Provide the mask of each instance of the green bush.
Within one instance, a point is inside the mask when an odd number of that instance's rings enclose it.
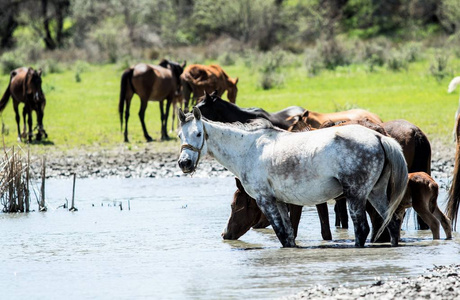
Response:
[[[12,52],[5,52],[0,58],[0,62],[2,74],[8,74],[13,70],[20,67],[24,66],[24,61],[21,55],[16,54],[18,53]]]
[[[442,81],[445,77],[453,77],[453,73],[451,68],[448,67],[449,59],[449,55],[440,52],[436,52],[435,56],[430,65],[430,73],[438,82]]]
[[[389,56],[388,56],[386,64],[388,69],[395,72],[403,70],[407,70],[409,65],[407,58],[404,54],[399,51],[394,51],[390,52]]]

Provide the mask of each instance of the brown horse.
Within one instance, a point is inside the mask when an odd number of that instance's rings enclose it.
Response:
[[[186,63],[185,61],[182,65],[166,60],[162,60],[158,66],[145,64],[141,63],[125,70],[122,75],[121,82],[121,88],[119,102],[119,111],[121,126],[123,130],[123,111],[126,104],[125,117],[125,122],[124,141],[129,143],[128,134],[128,121],[130,113],[130,108],[131,100],[134,94],[138,95],[141,101],[141,106],[139,111],[139,115],[144,135],[148,142],[153,141],[147,131],[144,120],[146,108],[149,101],[159,101],[161,116],[161,139],[164,140],[170,139],[167,132],[167,122],[169,114],[169,110],[174,98],[180,95],[180,76]],[[164,110],[164,101],[166,98],[166,113]]]
[[[0,112],[3,111],[9,100],[10,96],[13,98],[13,105],[16,116],[17,129],[18,133],[18,141],[21,141],[21,136],[28,137],[28,141],[31,142],[33,137],[32,120],[32,109],[37,113],[37,124],[38,132],[36,136],[37,141],[40,141],[43,136],[47,138],[47,134],[43,126],[44,109],[46,104],[46,100],[41,85],[41,70],[35,70],[31,68],[22,67],[14,70],[10,74],[10,79],[9,84],[0,102]],[[19,104],[24,103],[23,112],[23,119],[24,123],[23,134],[21,135],[20,126]],[[26,130],[26,116],[29,130],[27,134]]]
[[[312,128],[320,128],[321,125],[326,122],[331,122],[335,123],[353,120],[358,120],[366,118],[371,122],[378,124],[383,121],[375,114],[363,109],[354,109],[350,110],[330,113],[320,113],[312,111],[305,111],[302,117],[305,123],[309,124]]]
[[[448,193],[447,208],[446,214],[451,221],[455,230],[458,216],[458,212],[460,204],[460,143],[460,115],[458,115],[456,122],[456,149],[454,167],[452,183]]]
[[[209,94],[217,90],[216,96],[217,94],[220,98],[226,90],[227,92],[227,97],[231,103],[235,103],[238,89],[237,88],[238,78],[231,79],[219,65],[212,65],[208,66],[196,64],[192,64],[186,68],[181,76],[182,89],[184,98],[185,108],[188,109],[190,95],[193,94],[192,106],[196,105],[199,98],[201,98],[206,92]]]
[[[450,220],[442,213],[437,204],[438,191],[439,189],[438,185],[431,176],[424,172],[416,172],[414,173],[409,173],[409,180],[405,195],[403,199],[395,213],[401,219],[404,217],[406,209],[412,207],[418,214],[428,225],[432,232],[433,239],[440,239],[440,222],[446,235],[446,239],[452,239],[452,228]]]

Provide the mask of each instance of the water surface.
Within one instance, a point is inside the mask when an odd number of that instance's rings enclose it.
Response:
[[[0,214],[1,234],[0,265],[2,299],[23,299],[27,297],[50,299],[79,299],[86,298],[109,299],[243,299],[272,299],[298,292],[309,286],[346,284],[352,286],[368,284],[381,277],[416,275],[435,265],[458,263],[460,259],[460,235],[454,232],[454,241],[432,241],[430,231],[415,231],[410,223],[403,232],[403,243],[397,248],[368,245],[362,249],[353,248],[354,230],[332,229],[334,241],[326,242],[321,239],[319,221],[315,208],[305,206],[296,243],[304,248],[283,250],[271,229],[251,230],[238,241],[223,241],[220,235],[229,215],[231,198],[235,189],[234,178],[175,178],[171,179],[77,179],[76,195],[78,212],[71,212],[57,207],[71,198],[72,180],[47,180],[48,213]],[[440,194],[439,202],[444,202],[445,194]],[[334,217],[331,212],[331,226]],[[118,206],[121,201],[123,210]]]

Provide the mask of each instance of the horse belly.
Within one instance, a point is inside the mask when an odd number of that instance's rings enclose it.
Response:
[[[275,186],[273,187],[277,200],[287,203],[305,206],[311,206],[322,203],[335,198],[343,193],[342,185],[334,178],[329,179],[315,180],[308,182],[296,181],[289,184],[286,182],[281,182],[279,187]]]

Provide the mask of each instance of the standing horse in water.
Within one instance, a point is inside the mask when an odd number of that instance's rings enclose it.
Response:
[[[453,227],[455,230],[458,217],[458,212],[460,205],[460,115],[458,115],[456,121],[456,149],[454,165],[453,176],[451,187],[449,188],[446,213],[448,218],[451,220]]]
[[[159,101],[161,116],[161,140],[168,140],[169,138],[167,131],[167,122],[169,114],[169,110],[174,98],[180,96],[180,77],[186,64],[185,61],[182,65],[166,60],[162,60],[159,65],[138,64],[133,67],[127,69],[123,72],[121,80],[121,88],[119,102],[119,110],[121,129],[123,129],[123,111],[126,104],[125,117],[125,122],[124,141],[129,143],[128,134],[128,122],[130,111],[131,100],[134,94],[138,95],[141,101],[141,106],[139,111],[139,115],[144,135],[148,142],[153,141],[147,131],[144,119],[148,101]],[[166,113],[164,110],[164,101],[166,98]]]
[[[237,93],[238,89],[237,88],[238,78],[231,79],[219,65],[212,65],[208,66],[196,64],[192,64],[186,68],[181,76],[182,89],[186,111],[188,110],[190,95],[193,94],[192,106],[196,105],[198,98],[202,97],[206,92],[211,93],[215,91],[220,98],[226,90],[228,100],[232,103],[236,102]]]
[[[0,112],[3,111],[9,100],[10,96],[13,98],[13,105],[16,116],[17,129],[18,133],[18,141],[21,141],[21,136],[25,138],[28,136],[28,142],[32,141],[33,133],[32,124],[33,126],[32,115],[32,110],[35,110],[37,117],[37,122],[38,132],[36,136],[37,141],[40,141],[43,136],[47,139],[47,135],[43,125],[44,109],[46,104],[46,100],[41,86],[42,82],[41,77],[41,70],[35,70],[31,68],[22,67],[14,70],[10,73],[10,79],[9,84],[0,102]],[[20,131],[20,125],[19,104],[24,102],[23,113],[23,117],[24,127],[22,136]],[[26,131],[26,117],[29,129],[28,134]]]
[[[322,203],[343,194],[345,194],[354,225],[355,235],[355,246],[363,247],[370,230],[364,209],[368,200],[385,220],[377,235],[386,228],[390,231],[391,245],[398,246],[400,221],[394,214],[402,199],[407,185],[407,167],[399,144],[392,139],[361,126],[347,126],[307,132],[291,133],[276,128],[268,122],[259,122],[248,125],[232,125],[209,121],[202,119],[200,110],[195,107],[192,114],[186,115],[179,109],[181,149],[178,164],[184,173],[194,172],[199,162],[200,157],[208,152],[235,175],[239,178],[248,194],[255,199],[259,207],[267,217],[283,247],[296,247],[294,234],[285,203],[300,205],[312,205]]]

